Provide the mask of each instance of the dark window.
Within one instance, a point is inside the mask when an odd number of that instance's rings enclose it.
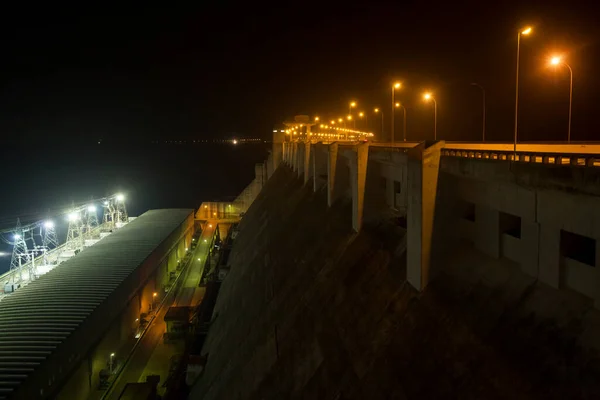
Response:
[[[396,194],[400,194],[401,192],[401,183],[398,181],[394,180],[394,193]]]
[[[561,230],[560,243],[561,255],[593,267],[596,267],[596,240],[588,237],[563,230]]]
[[[521,238],[521,218],[517,216],[508,213],[500,212],[499,214],[500,222],[500,232],[505,233],[516,238]]]
[[[463,216],[464,219],[475,222],[475,203],[465,202]]]

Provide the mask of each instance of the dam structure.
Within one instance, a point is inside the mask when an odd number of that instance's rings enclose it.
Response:
[[[593,144],[544,144],[421,142],[382,143],[342,138],[327,140],[307,133],[301,138],[274,131],[273,147],[261,190],[243,216],[228,261],[228,272],[221,285],[209,330],[200,353],[206,363],[190,390],[189,399],[367,398],[372,399],[463,398],[591,398],[599,395],[600,305],[600,146]]]

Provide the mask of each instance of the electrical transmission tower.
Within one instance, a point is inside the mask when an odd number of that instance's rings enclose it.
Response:
[[[42,245],[47,248],[50,249],[58,247],[58,241],[55,226],[53,221],[49,220],[44,222],[43,226]]]
[[[46,220],[43,224],[41,228],[42,232],[42,246],[44,253],[44,264],[49,266],[50,262],[48,255],[48,252],[52,249],[56,249],[58,246],[58,241],[55,228],[54,222],[50,220]],[[59,254],[57,249],[56,254],[56,261],[58,261]]]
[[[98,225],[97,210],[96,206],[92,204],[87,207],[86,229],[87,237],[91,237],[93,231]]]
[[[78,210],[74,210],[68,214],[68,220],[69,224],[66,242],[66,247],[70,250],[75,250],[79,248],[83,247],[83,242],[81,214]]]
[[[29,261],[29,254],[27,246],[25,239],[25,233],[21,227],[20,219],[17,219],[17,225],[14,232],[13,238],[14,242],[10,268],[11,271],[18,270],[18,274],[16,272],[12,274],[13,282],[15,284],[15,276],[18,275],[18,282],[17,283],[21,281],[21,266],[25,264]]]
[[[125,203],[125,199],[124,195],[120,194],[115,195],[116,207],[116,222],[118,222],[123,223],[123,224],[128,222],[128,217],[126,208]]]
[[[114,206],[111,199],[104,201],[103,206],[104,207],[103,218],[104,225],[108,228],[112,229],[114,226],[115,220],[115,211]]]

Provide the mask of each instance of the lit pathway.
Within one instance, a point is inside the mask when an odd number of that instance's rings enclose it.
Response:
[[[162,339],[166,329],[164,317],[170,306],[175,305],[179,306],[196,304],[201,300],[204,290],[198,286],[213,234],[217,224],[208,222],[205,225],[185,274],[181,278],[185,279],[177,294],[171,293],[148,328],[134,352],[117,379],[110,394],[105,398],[110,399],[117,399],[128,382],[145,382],[147,375],[160,375],[160,380],[158,388],[158,394],[163,395],[165,389],[161,387],[168,375],[170,360],[173,355],[183,352],[184,343],[164,344]]]

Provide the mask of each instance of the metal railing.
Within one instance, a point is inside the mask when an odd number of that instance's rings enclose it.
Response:
[[[73,248],[69,248],[73,243],[64,243],[48,251],[44,254],[37,256],[33,260],[23,264],[17,269],[13,269],[6,272],[0,276],[0,295],[3,294],[4,286],[7,282],[13,282],[21,284],[22,286],[27,284],[31,281],[31,277],[28,279],[15,279],[16,275],[29,270],[34,266],[44,265],[46,260],[54,260],[58,266],[58,260],[61,254],[62,254],[66,251],[73,250]],[[112,223],[103,223],[96,227],[92,231],[81,238],[81,245],[76,247],[75,249],[83,249],[84,245],[83,244],[86,238],[90,239],[98,236],[101,232],[106,231],[111,228]]]

